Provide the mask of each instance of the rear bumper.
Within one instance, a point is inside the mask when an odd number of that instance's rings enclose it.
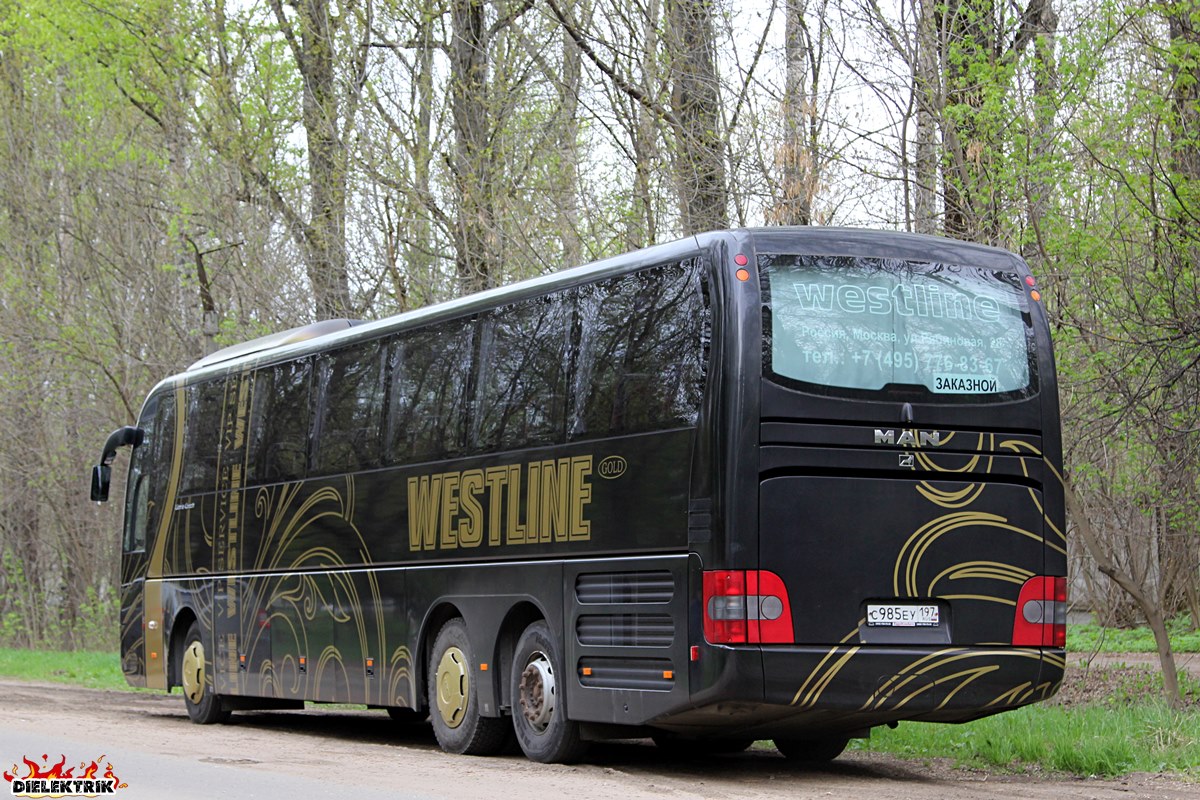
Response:
[[[655,726],[692,735],[743,735],[755,738],[863,735],[871,727],[901,720],[964,722],[1046,699],[1056,692],[1064,676],[1065,652],[1058,648],[968,647],[908,648],[867,646],[801,647],[773,646],[760,648],[730,648],[724,653],[726,674],[749,674],[760,658],[763,677],[760,694],[746,681],[744,693],[735,689],[738,683],[722,682],[724,691],[706,692],[698,706],[654,721]]]

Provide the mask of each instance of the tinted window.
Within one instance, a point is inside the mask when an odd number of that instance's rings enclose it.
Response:
[[[961,401],[983,396],[1024,395],[1032,390],[1033,330],[1018,274],[963,266],[878,259],[784,255],[759,257],[771,312],[766,354],[767,369],[778,378],[829,390],[865,393],[903,387]]]
[[[473,320],[455,320],[399,335],[390,348],[391,397],[388,422],[388,458],[397,463],[430,460],[461,454],[464,450],[474,331]]]
[[[581,320],[573,392],[576,402],[571,421],[571,434],[577,438],[643,431],[696,424],[705,375],[705,339],[708,327],[708,311],[702,288],[699,259],[646,270],[578,289],[578,310]]]
[[[190,493],[215,491],[217,483],[217,472],[221,427],[221,413],[223,406],[225,384],[223,380],[215,380],[186,387],[185,396],[187,411],[185,431],[185,450],[181,493]]]
[[[309,431],[309,388],[311,363],[307,358],[266,368],[257,373],[255,385],[255,406],[253,414],[249,471],[251,482],[263,483],[304,479]]]
[[[160,449],[159,442],[158,409],[160,405],[169,405],[154,397],[148,403],[139,422],[143,435],[142,443],[132,450],[127,486],[124,539],[123,546],[125,551],[145,550],[146,534],[150,520],[151,481],[161,472],[170,471],[158,469],[154,453]]]
[[[501,308],[485,318],[481,327],[478,355],[479,388],[476,409],[473,443],[483,450],[510,449],[562,441],[565,433],[567,381],[566,356],[571,338],[571,294],[560,293]]]
[[[318,361],[319,401],[320,416],[315,439],[314,468],[316,472],[326,474],[343,473],[379,467],[382,437],[380,433],[385,388],[383,377],[381,349],[378,343],[372,342],[339,351]]]

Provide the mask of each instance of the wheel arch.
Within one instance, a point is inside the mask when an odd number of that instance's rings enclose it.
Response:
[[[167,681],[167,689],[169,693],[174,687],[183,685],[180,673],[184,648],[187,635],[192,625],[198,620],[198,616],[190,606],[183,606],[174,616],[169,633]]]
[[[501,706],[511,709],[512,701],[510,685],[513,659],[517,643],[525,629],[537,621],[547,621],[547,615],[533,600],[525,599],[516,603],[510,608],[503,621],[498,632],[493,660],[496,667],[492,678],[497,697],[499,697]]]
[[[414,678],[414,695],[416,702],[415,708],[428,708],[428,700],[426,691],[428,667],[431,649],[438,633],[449,620],[456,618],[465,618],[459,606],[450,601],[441,601],[433,606],[426,615],[421,625],[415,662],[413,666]]]

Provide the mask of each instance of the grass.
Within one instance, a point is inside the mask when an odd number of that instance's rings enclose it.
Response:
[[[1069,625],[1067,629],[1067,649],[1072,652],[1089,653],[1094,652],[1137,653],[1155,653],[1157,649],[1153,634],[1148,627],[1129,629],[1105,628],[1095,624]],[[1168,631],[1175,653],[1200,653],[1200,631],[1190,631],[1190,617],[1180,616],[1168,622]]]
[[[83,651],[66,652],[60,651],[38,651],[10,648],[0,648],[0,676],[25,680],[64,683],[99,689],[130,689],[123,676],[118,654],[109,652]]]
[[[1037,768],[1072,773],[1077,775],[1111,777],[1137,771],[1156,773],[1167,771],[1200,778],[1200,716],[1194,711],[1175,712],[1155,701],[1125,706],[1097,705],[1069,709],[1047,705],[1032,706],[961,725],[903,722],[897,729],[877,728],[869,740],[854,740],[850,749],[889,753],[909,758],[950,757],[960,766],[1022,772]]]

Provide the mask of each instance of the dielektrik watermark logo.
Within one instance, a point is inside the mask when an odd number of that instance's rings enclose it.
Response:
[[[128,784],[121,782],[113,771],[113,765],[107,761],[105,754],[89,762],[82,762],[76,767],[67,767],[66,755],[62,755],[57,763],[50,765],[50,758],[43,753],[40,764],[27,756],[23,756],[24,770],[14,764],[11,771],[3,771],[4,780],[9,783],[11,796],[33,798],[78,796],[97,797],[117,794],[119,790],[128,788]]]

